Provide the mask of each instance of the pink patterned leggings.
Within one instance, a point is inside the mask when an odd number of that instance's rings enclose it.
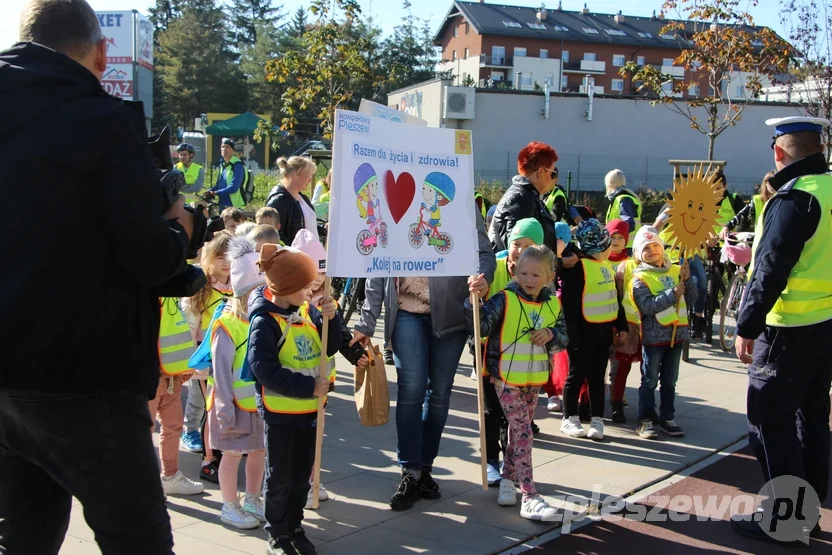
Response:
[[[540,386],[519,387],[508,385],[501,381],[492,379],[501,406],[508,422],[508,439],[504,459],[502,478],[512,480],[519,485],[525,499],[537,495],[534,483],[532,458],[533,436],[531,424],[539,396]]]

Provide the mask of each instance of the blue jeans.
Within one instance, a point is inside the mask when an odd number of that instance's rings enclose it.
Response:
[[[683,344],[678,341],[674,347],[664,346],[643,346],[643,361],[641,365],[642,378],[639,390],[639,420],[653,419],[656,415],[655,406],[655,392],[657,385],[661,384],[660,395],[661,402],[659,415],[661,420],[673,420],[675,413],[674,403],[675,399],[675,387],[678,377]]]
[[[697,255],[690,259],[690,265],[691,275],[695,278],[697,286],[698,294],[697,298],[694,304],[694,313],[703,315],[705,307],[707,292],[707,281],[704,263],[700,256]]]
[[[398,438],[398,461],[401,468],[419,471],[425,468],[429,472],[438,453],[440,441],[448,416],[451,391],[458,364],[467,339],[467,332],[461,331],[437,337],[432,332],[431,314],[416,314],[398,310],[392,336],[392,343],[397,374],[398,395],[396,410],[396,423]]]

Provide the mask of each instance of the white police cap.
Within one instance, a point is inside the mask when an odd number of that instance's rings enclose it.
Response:
[[[830,121],[826,119],[822,118],[798,116],[792,116],[790,117],[776,118],[765,120],[766,126],[774,127],[775,131],[774,136],[776,138],[782,135],[800,132],[811,132],[822,133],[825,128],[830,126]]]

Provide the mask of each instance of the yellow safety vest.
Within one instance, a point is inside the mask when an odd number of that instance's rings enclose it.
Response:
[[[249,322],[241,319],[226,309],[214,322],[210,336],[212,340],[219,328],[224,329],[236,346],[235,356],[232,367],[233,392],[235,405],[240,409],[247,412],[256,412],[255,383],[242,380],[241,374],[247,351],[246,345],[248,340]],[[206,403],[207,410],[211,410],[214,402],[214,377],[210,375],[207,381],[209,391]]]
[[[621,299],[621,303],[624,309],[628,322],[636,325],[640,325],[640,317],[629,293],[629,287],[632,279],[633,271],[637,264],[633,257],[621,262],[623,262],[625,266],[623,277],[623,295]],[[618,266],[615,266],[613,271],[616,272]],[[612,263],[619,265],[621,263]]]
[[[485,206],[484,198],[481,193],[477,192],[475,192],[475,202],[478,198],[479,199],[481,200],[480,209],[483,220],[485,220],[487,212]]]
[[[621,207],[620,206],[623,198],[626,197],[632,199],[636,207],[635,229],[629,234],[627,248],[632,248],[634,239],[636,232],[641,226],[641,219],[643,212],[642,203],[638,196],[626,192],[616,195],[616,196],[611,203],[606,214],[606,222],[616,219],[620,219],[621,211]]]
[[[581,259],[585,277],[585,283],[582,302],[583,315],[586,321],[592,323],[605,323],[613,321],[617,318],[619,306],[614,276],[608,264],[587,258]]]
[[[241,191],[245,189],[249,179],[249,173],[244,170],[244,180],[237,191],[229,195],[233,207],[240,208],[238,207],[246,206],[242,196]],[[226,164],[222,171],[225,178],[226,185],[230,185],[233,183],[234,167],[237,164],[244,164],[237,156],[232,156],[231,160]]]
[[[201,327],[203,340],[205,339],[216,308],[219,303],[231,297],[232,293],[231,291],[225,292],[212,288],[211,294],[206,308],[202,313]]]
[[[559,300],[555,297],[544,303],[529,302],[521,298],[513,291],[502,291],[506,299],[500,342],[500,357],[498,366],[501,380],[507,384],[519,387],[541,385],[549,381],[552,364],[546,346],[535,346],[531,340],[531,332],[538,329],[554,327],[561,309]]]
[[[508,258],[496,259],[496,267],[493,279],[489,287],[488,297],[491,297],[504,289],[508,286],[512,279],[508,271],[507,266]]]
[[[160,298],[160,311],[161,315],[158,348],[161,370],[164,375],[172,376],[193,372],[188,366],[188,361],[194,351],[194,343],[187,323],[179,307],[175,298]]]
[[[277,322],[282,335],[289,325],[289,330],[279,351],[279,361],[282,366],[290,371],[315,378],[318,377],[322,353],[322,343],[316,327],[306,319],[308,315],[308,302],[298,311],[304,321],[300,323],[290,325],[284,317],[274,313],[270,314]],[[314,397],[300,399],[284,396],[270,390],[263,385],[262,397],[264,406],[269,412],[284,414],[307,414],[317,412],[318,398]],[[334,369],[330,369],[330,381],[334,380]]]
[[[562,197],[568,206],[568,201],[565,192],[561,188],[556,186],[550,194],[545,199],[544,203],[550,212],[554,215],[553,210],[555,201],[558,197]]]
[[[805,244],[798,262],[791,271],[785,288],[766,318],[766,325],[780,327],[794,327],[811,325],[832,319],[832,247],[829,240],[832,230],[832,176],[828,174],[799,177],[789,188],[781,188],[780,192],[791,190],[803,191],[812,195],[819,204],[821,216],[816,232]],[[752,269],[756,258],[757,241],[755,241],[752,251]],[[764,222],[761,218],[758,238],[762,235]]]
[[[752,202],[754,207],[755,215],[755,219],[754,228],[756,232],[762,228],[762,216],[765,204],[762,199],[760,195],[754,195],[752,198]]]
[[[653,295],[656,296],[669,289],[676,287],[680,280],[680,267],[677,265],[672,265],[666,273],[654,272],[647,271],[638,273],[633,279],[629,289],[629,295],[634,306],[633,285],[636,279],[640,280],[647,285]],[[671,326],[675,324],[678,326],[688,326],[687,305],[683,295],[679,300],[678,306],[670,307],[656,314],[655,317],[662,326]],[[640,315],[643,321],[644,316]]]
[[[174,165],[174,168],[184,173],[186,184],[190,186],[194,184],[198,179],[200,171],[203,168],[199,165],[193,162],[186,170],[181,161]],[[185,195],[187,203],[192,203],[198,200],[194,193],[182,193]]]
[[[721,204],[718,212],[718,216],[716,223],[715,230],[720,230],[729,221],[737,215],[731,203],[731,197],[727,193]]]
[[[665,251],[673,264],[679,264],[681,250],[677,247],[671,247],[672,237],[667,224],[660,232],[659,236],[665,246]]]

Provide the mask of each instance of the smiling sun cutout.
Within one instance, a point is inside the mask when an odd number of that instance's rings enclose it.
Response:
[[[672,199],[668,203],[670,207],[668,211],[669,219],[667,224],[673,246],[691,252],[704,246],[709,238],[713,237],[719,215],[718,206],[722,195],[720,186],[714,183],[715,173],[710,168],[705,169],[700,165],[692,172],[686,176],[677,179],[672,195]]]

